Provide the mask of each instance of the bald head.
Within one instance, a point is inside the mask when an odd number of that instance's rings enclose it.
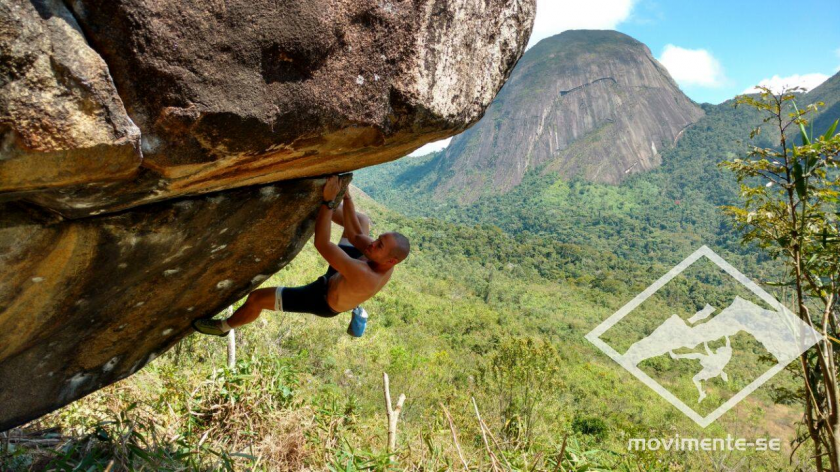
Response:
[[[400,263],[408,257],[410,250],[410,243],[407,237],[397,232],[392,232],[387,234],[393,237],[394,245],[391,249],[390,254],[391,257],[396,258]]]

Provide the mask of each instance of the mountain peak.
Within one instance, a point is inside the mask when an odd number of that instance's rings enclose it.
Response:
[[[436,191],[439,196],[454,196],[469,203],[486,192],[503,193],[518,185],[527,171],[554,172],[564,178],[581,177],[596,182],[617,183],[631,174],[653,169],[661,163],[660,151],[674,145],[683,130],[703,116],[703,110],[681,92],[664,67],[657,62],[645,45],[625,34],[608,30],[571,30],[543,40],[528,51],[516,66],[509,80],[479,123],[454,139],[438,160],[434,170],[437,174]]]
[[[547,45],[576,43],[612,45],[622,43],[647,47],[642,43],[628,35],[614,30],[602,30],[578,29],[576,30],[568,30],[542,40],[533,47],[536,47],[544,43]]]

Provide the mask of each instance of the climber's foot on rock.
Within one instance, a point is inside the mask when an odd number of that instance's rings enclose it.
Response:
[[[222,320],[202,319],[197,319],[192,322],[193,328],[200,333],[210,335],[225,337],[229,331],[224,329],[222,324]]]

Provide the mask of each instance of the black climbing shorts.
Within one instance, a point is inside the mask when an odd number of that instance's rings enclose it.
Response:
[[[275,294],[275,310],[287,312],[306,313],[313,314],[322,317],[333,317],[339,314],[330,307],[327,301],[328,280],[326,276],[321,276],[315,281],[307,285],[299,287],[277,287]]]
[[[325,274],[310,284],[299,287],[277,287],[275,294],[275,311],[280,311],[312,314],[322,317],[332,317],[340,314],[331,308],[327,302],[328,280],[337,272],[331,265]],[[351,245],[339,243],[339,247],[352,258],[357,259],[363,256],[362,252]]]

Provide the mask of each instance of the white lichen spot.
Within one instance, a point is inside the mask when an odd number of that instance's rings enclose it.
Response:
[[[90,211],[89,215],[92,216],[98,215],[104,213],[105,210],[96,210],[91,212]]]
[[[118,263],[118,268],[123,269],[127,268],[127,263],[120,263],[119,265]]]
[[[144,305],[145,303],[146,302],[142,301],[134,305],[134,307],[140,307]]]
[[[87,304],[88,302],[86,299],[82,298],[81,298],[74,302],[75,307],[76,306],[83,306]]]
[[[254,258],[255,262],[261,262],[261,258],[257,257]]]
[[[211,254],[222,250],[226,248],[227,246],[226,244],[222,244],[222,245],[216,247],[211,250]]]
[[[190,209],[193,205],[193,201],[191,200],[182,200],[175,203],[174,202],[174,206],[175,206],[182,209]]]
[[[189,307],[187,309],[188,312],[192,312],[193,311],[195,307],[193,306]]]
[[[66,386],[62,390],[60,394],[60,402],[74,397],[77,390],[90,380],[92,379],[92,375],[80,372],[66,381]]]
[[[171,328],[166,328],[162,333],[163,336],[167,336],[173,332],[173,329]]]
[[[363,85],[364,83],[364,78],[362,75],[358,75],[356,79],[356,83],[359,85]]]
[[[167,263],[176,258],[183,256],[186,250],[187,250],[193,247],[190,245],[183,245],[177,252],[177,253],[170,256],[165,259],[164,259],[163,263]]]
[[[224,201],[226,197],[219,195],[216,196],[208,197],[207,200],[214,204],[218,204]]]
[[[166,270],[163,272],[166,277],[171,276],[179,272],[180,270],[180,268],[176,268],[174,269],[170,269]]]
[[[31,279],[33,283],[40,283],[44,281],[45,279],[42,277],[34,277]]]
[[[121,325],[116,329],[119,331],[120,331],[126,328],[127,326],[127,324],[123,324]]]
[[[252,285],[261,283],[269,277],[268,275],[260,274],[252,278],[251,283]]]
[[[233,283],[233,281],[229,279],[226,279],[221,281],[216,284],[216,288],[222,290],[227,289],[231,287]]]
[[[159,148],[161,143],[160,139],[153,135],[144,132],[141,136],[141,148],[144,153],[152,153]]]
[[[116,356],[111,359],[105,364],[104,365],[102,369],[104,373],[110,372],[115,367],[119,360],[119,356]]]
[[[223,228],[219,233],[219,235],[221,235],[228,231],[228,228]]]

